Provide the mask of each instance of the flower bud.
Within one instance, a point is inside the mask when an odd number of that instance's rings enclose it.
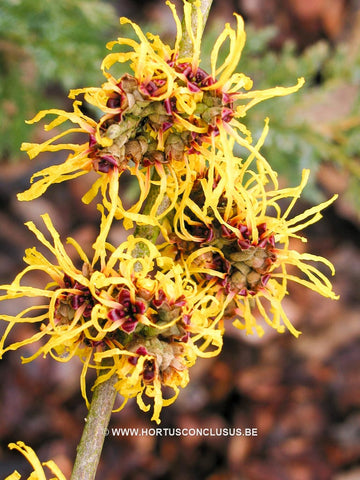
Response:
[[[165,145],[165,154],[166,158],[170,161],[170,160],[181,161],[183,158],[186,145],[181,135],[173,133],[171,133],[166,140]]]
[[[138,83],[136,79],[132,75],[125,73],[122,77],[120,83],[121,88],[122,88],[125,93],[131,93],[138,89]]]
[[[117,123],[112,123],[107,129],[105,134],[106,136],[107,137],[114,140],[115,139],[119,137],[122,133],[122,127]]]
[[[141,136],[136,139],[132,140],[129,140],[125,145],[125,155],[126,159],[130,160],[130,159],[134,161],[136,163],[140,163],[142,160],[143,156],[146,152],[148,149],[148,143],[145,137]]]

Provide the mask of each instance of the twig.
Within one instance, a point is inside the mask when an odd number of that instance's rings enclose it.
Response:
[[[180,47],[179,55],[184,57],[189,56],[191,57],[193,52],[193,46],[190,38],[187,31],[186,31],[184,19],[183,18],[182,26],[183,32],[182,39],[180,43]],[[200,0],[200,10],[202,14],[203,24],[203,28],[205,26],[213,0]],[[186,0],[193,5],[192,10],[192,28],[193,32],[196,32],[198,25],[198,18],[195,11],[195,4],[198,2],[195,0]]]
[[[81,440],[77,449],[77,455],[70,480],[93,480],[95,477],[107,429],[117,392],[114,387],[118,376],[114,375],[99,385],[95,388],[92,399]]]

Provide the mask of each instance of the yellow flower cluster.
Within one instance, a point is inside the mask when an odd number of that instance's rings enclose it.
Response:
[[[220,352],[226,323],[231,320],[248,334],[265,332],[256,319],[260,317],[279,332],[289,331],[297,337],[299,333],[290,323],[280,303],[287,294],[287,281],[295,281],[330,298],[336,298],[328,278],[314,266],[313,262],[324,263],[334,274],[332,264],[321,257],[291,250],[289,242],[303,228],[321,219],[321,212],[334,198],[290,219],[290,214],[306,183],[309,172],[304,170],[300,185],[292,188],[279,188],[276,173],[259,151],[268,132],[267,119],[260,139],[254,145],[250,133],[240,121],[257,102],[297,91],[304,82],[301,78],[293,88],[276,87],[263,91],[252,90],[252,80],[236,70],[245,41],[243,20],[236,14],[236,30],[227,25],[212,49],[210,74],[200,67],[202,19],[199,3],[184,2],[184,20],[182,25],[173,5],[167,2],[174,16],[177,32],[174,48],[167,45],[156,35],[144,34],[136,24],[122,17],[121,24],[130,24],[139,40],[120,38],[107,46],[113,51],[103,60],[102,69],[107,81],[99,88],[87,88],[71,91],[70,98],[74,99],[72,112],[53,109],[40,112],[31,122],[37,122],[49,114],[57,117],[44,128],[49,131],[69,121],[74,125],[41,144],[25,143],[22,148],[33,158],[42,152],[67,150],[71,152],[62,164],[51,166],[34,174],[30,189],[18,195],[20,200],[31,200],[43,194],[50,185],[75,178],[93,170],[100,175],[82,201],[89,203],[101,192],[101,222],[99,234],[93,246],[93,258],[89,259],[74,239],[67,239],[79,255],[76,263],[69,257],[48,215],[42,216],[51,241],[30,221],[27,226],[56,259],[50,260],[34,248],[28,249],[24,259],[27,266],[11,284],[0,286],[5,293],[0,300],[29,296],[39,298],[39,303],[14,316],[2,315],[7,327],[0,344],[0,356],[5,352],[41,340],[41,347],[25,362],[47,353],[63,363],[76,355],[82,359],[81,389],[86,399],[86,371],[94,367],[98,374],[96,385],[117,374],[116,388],[126,401],[135,396],[141,409],[148,410],[147,398],[153,399],[153,419],[159,423],[161,408],[175,401],[178,391],[189,382],[189,369],[199,357],[215,356]],[[127,230],[135,224],[149,231],[160,228],[165,243],[158,245],[146,238],[130,236],[122,245],[112,246],[107,240],[111,225],[120,219]],[[125,210],[118,180],[125,170],[138,179],[140,196],[129,209]],[[33,337],[6,346],[7,337],[15,326],[26,322],[38,325]],[[34,270],[46,273],[50,280],[42,289],[24,284],[27,273]],[[101,111],[98,121],[82,113],[79,95]],[[119,63],[128,63],[132,72],[118,78],[110,71]],[[191,38],[192,56],[184,55],[180,46],[184,32]],[[65,135],[86,134],[84,143],[58,143]],[[234,155],[234,144],[241,145],[247,152],[243,159]],[[224,62],[219,65],[219,53],[226,43],[230,46]],[[198,29],[193,33],[191,25],[192,7],[197,17]],[[163,397],[164,386],[173,391],[171,398]],[[296,266],[301,273],[298,277],[287,266]]]
[[[251,91],[253,81],[242,73],[235,73],[245,41],[243,20],[236,14],[237,27],[234,31],[228,24],[215,44],[211,56],[211,74],[199,67],[202,24],[202,19],[199,6],[196,10],[199,29],[192,36],[193,54],[190,58],[182,56],[180,50],[182,27],[173,5],[167,2],[173,13],[177,28],[177,35],[174,47],[164,44],[158,36],[150,34],[145,35],[137,25],[125,18],[120,19],[121,24],[130,23],[140,41],[122,38],[108,44],[109,49],[118,48],[126,51],[108,54],[101,65],[107,81],[99,88],[86,88],[71,91],[69,96],[74,100],[72,113],[54,109],[39,112],[29,123],[37,122],[47,115],[58,116],[44,128],[49,131],[68,121],[78,126],[67,129],[41,144],[24,143],[22,147],[32,159],[41,152],[65,150],[72,151],[63,164],[49,167],[34,174],[31,189],[18,195],[19,200],[31,200],[44,193],[50,185],[83,175],[91,170],[98,172],[100,177],[83,199],[88,204],[100,190],[111,217],[125,218],[125,228],[132,228],[132,221],[156,225],[174,208],[174,202],[186,183],[183,178],[189,167],[189,157],[194,157],[191,173],[196,174],[200,146],[222,148],[221,133],[227,132],[240,144],[249,147],[252,135],[240,121],[251,107],[263,100],[275,96],[287,95],[298,90],[305,81],[300,78],[296,86],[287,88],[277,87],[263,91]],[[118,191],[118,178],[126,169],[138,178],[140,195],[137,202],[129,209],[125,210]],[[159,194],[150,211],[150,215],[144,216],[140,212],[152,184],[159,184]],[[101,120],[96,121],[82,113],[80,100],[75,99],[82,94],[87,102],[100,110]],[[80,132],[86,134],[86,142],[82,144],[62,144],[58,142],[63,136]],[[116,78],[109,71],[116,63],[129,63],[133,73]],[[191,33],[191,2],[184,2],[184,17],[186,30]],[[222,65],[218,65],[219,51],[229,39],[229,51]],[[165,195],[173,201],[158,215],[158,208]],[[158,174],[156,179],[150,177],[154,168]],[[110,203],[107,199],[107,190],[110,197]]]
[[[209,320],[217,310],[217,301],[209,296],[205,296],[188,274],[169,257],[161,255],[155,245],[148,241],[130,236],[127,241],[116,248],[107,243],[107,261],[100,270],[87,257],[79,245],[72,239],[67,240],[77,251],[81,268],[77,268],[67,253],[48,215],[44,215],[43,220],[52,238],[52,243],[30,222],[26,223],[28,227],[56,259],[55,264],[34,248],[27,249],[24,259],[28,266],[16,277],[12,284],[0,286],[7,292],[0,300],[28,296],[40,298],[38,304],[27,308],[16,316],[2,315],[2,320],[9,323],[0,342],[0,354],[42,340],[42,344],[34,355],[22,361],[29,362],[41,355],[49,355],[61,362],[67,362],[76,354],[85,362],[81,378],[81,389],[86,399],[85,377],[89,366],[101,371],[103,359],[111,357],[113,361],[107,374],[99,377],[103,381],[114,373],[119,376],[118,390],[126,399],[137,396],[139,404],[143,407],[142,394],[155,398],[154,418],[157,419],[164,401],[161,392],[161,385],[171,386],[177,395],[178,385],[185,386],[188,381],[188,367],[193,364],[197,356],[216,355],[222,348],[221,331],[211,328]],[[7,337],[15,325],[26,322],[40,325],[32,337],[4,347]],[[25,285],[24,276],[33,271],[44,272],[50,279],[43,289]],[[132,255],[138,243],[146,245],[149,253],[145,258],[137,258]]]

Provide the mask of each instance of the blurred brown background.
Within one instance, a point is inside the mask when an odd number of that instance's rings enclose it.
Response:
[[[225,337],[223,352],[217,359],[199,360],[190,372],[191,380],[174,405],[163,410],[161,427],[257,428],[257,437],[203,437],[107,436],[97,479],[109,480],[358,480],[360,476],[360,315],[359,311],[360,245],[359,218],[350,201],[342,197],[337,204],[325,211],[323,220],[307,230],[308,244],[295,246],[329,258],[335,265],[334,290],[342,296],[336,303],[293,285],[285,307],[293,322],[303,333],[298,339],[269,332],[261,339],[247,337],[230,327]],[[21,440],[36,450],[42,460],[54,459],[68,477],[87,412],[79,391],[79,373],[81,366],[74,361],[61,365],[47,357],[22,366],[20,356],[32,353],[30,348],[8,353],[0,363],[0,479],[16,469],[25,473],[29,471],[25,461],[6,447],[9,442]],[[0,179],[0,282],[7,283],[21,270],[23,250],[37,243],[22,223],[32,218],[39,226],[39,214],[48,212],[63,237],[72,236],[89,249],[96,235],[98,216],[92,207],[84,207],[80,200],[86,189],[83,179],[55,186],[43,197],[28,204],[16,202],[16,193],[26,188],[31,174],[41,166],[60,159],[56,154],[31,163],[21,154],[19,162],[2,161]],[[348,39],[360,7],[358,0],[254,0],[228,1],[215,0],[208,25],[221,25],[231,20],[233,10],[242,14],[246,21],[257,27],[276,26],[278,30],[270,46],[276,52],[289,39],[295,40],[298,52],[322,39],[333,45]],[[110,2],[119,15],[125,15],[142,24],[170,22],[168,8],[161,2]],[[346,193],[348,176],[325,161],[317,171],[316,184],[326,198],[336,191]],[[157,427],[130,401],[123,411],[112,416],[110,427]],[[113,242],[120,241],[125,235],[120,227],[113,230]],[[14,334],[14,340],[29,335],[30,326]],[[307,200],[297,207],[305,209],[311,204]],[[60,97],[64,93],[56,91],[55,96]]]

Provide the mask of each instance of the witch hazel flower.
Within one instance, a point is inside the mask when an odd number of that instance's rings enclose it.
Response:
[[[243,20],[240,16],[235,14],[236,28],[232,29],[228,23],[215,43],[211,55],[211,72],[207,73],[200,67],[201,59],[202,16],[199,4],[195,2],[197,30],[191,34],[192,50],[191,56],[181,54],[181,45],[183,34],[183,28],[173,4],[166,1],[172,12],[177,28],[177,33],[174,48],[164,43],[159,36],[149,33],[145,36],[138,25],[126,18],[120,18],[120,24],[130,24],[138,37],[139,41],[122,38],[108,44],[109,49],[118,48],[122,51],[109,54],[103,61],[102,69],[108,78],[106,89],[111,92],[111,85],[119,85],[118,81],[109,70],[118,63],[129,63],[134,73],[133,77],[137,83],[140,94],[148,98],[159,113],[159,121],[153,127],[161,141],[172,132],[176,133],[185,132],[190,134],[187,140],[186,151],[196,151],[199,144],[212,142],[211,138],[216,137],[224,124],[230,124],[232,128],[251,136],[243,124],[239,123],[237,119],[244,116],[249,108],[263,100],[275,96],[286,95],[298,90],[305,82],[301,78],[295,87],[286,88],[278,87],[263,91],[250,91],[252,87],[252,80],[244,74],[236,71],[246,39]],[[192,32],[191,19],[192,5],[184,1],[184,27],[187,32]],[[229,39],[228,54],[223,63],[219,65],[219,51]],[[89,94],[99,99],[98,90],[92,90]],[[252,99],[248,104],[242,101]],[[83,93],[87,89],[76,91]],[[236,104],[240,99],[242,104]]]
[[[288,293],[287,282],[293,281],[313,290],[326,297],[333,299],[337,298],[327,277],[316,265],[325,265],[333,275],[334,267],[326,258],[308,253],[300,253],[290,248],[290,238],[298,238],[306,242],[306,237],[298,235],[304,228],[322,219],[321,211],[335,200],[336,196],[290,219],[290,214],[297,200],[301,195],[309,177],[309,170],[303,170],[301,184],[292,188],[279,188],[275,174],[259,159],[252,152],[248,159],[240,159],[227,152],[226,159],[221,153],[215,152],[207,167],[192,183],[179,199],[174,218],[173,230],[168,232],[170,243],[164,245],[164,250],[182,263],[199,284],[219,300],[223,317],[235,319],[234,324],[249,334],[256,332],[260,335],[265,331],[255,318],[261,316],[267,323],[278,331],[283,332],[287,329],[297,337],[300,333],[293,327],[282,306],[282,301]],[[292,266],[298,267],[299,275],[288,272]],[[285,201],[289,205],[285,209],[280,206]],[[227,173],[227,161],[232,171]]]
[[[219,301],[199,290],[198,301],[190,313],[183,314],[183,308],[186,304],[186,297],[182,298],[157,314],[160,318],[159,323],[163,330],[155,335],[155,330],[149,330],[146,336],[135,335],[127,345],[127,356],[118,348],[95,353],[95,360],[99,362],[111,358],[114,363],[107,376],[116,373],[119,379],[115,386],[118,392],[125,398],[119,409],[123,408],[129,399],[135,397],[141,410],[148,411],[151,407],[149,400],[153,399],[153,414],[151,419],[160,424],[160,414],[163,407],[170,405],[175,401],[180,391],[180,387],[184,388],[189,382],[189,369],[195,362],[198,357],[208,358],[218,355],[222,348],[222,337],[223,333],[214,320],[219,310]],[[180,312],[181,316],[175,324],[174,319]],[[164,386],[167,390],[166,397],[164,393]]]
[[[107,81],[99,88],[91,87],[72,90],[69,96],[74,99],[73,112],[66,112],[56,109],[39,112],[29,123],[38,122],[48,115],[57,115],[55,119],[44,128],[49,131],[69,121],[78,126],[69,128],[41,144],[24,143],[22,147],[32,159],[43,152],[50,151],[71,150],[70,154],[63,163],[51,166],[34,174],[31,180],[32,184],[28,190],[18,195],[19,200],[30,200],[43,194],[51,184],[58,183],[83,175],[92,170],[98,172],[99,178],[82,200],[86,203],[92,201],[100,190],[103,198],[103,205],[108,211],[108,224],[115,218],[124,220],[124,228],[131,228],[135,222],[161,227],[161,221],[174,207],[174,200],[185,187],[188,174],[196,174],[188,159],[190,155],[202,156],[201,146],[206,149],[215,143],[221,149],[224,134],[234,137],[238,143],[247,146],[251,145],[251,134],[240,120],[253,105],[268,98],[290,94],[298,90],[303,84],[303,78],[293,87],[277,87],[262,91],[252,90],[252,80],[244,74],[236,72],[245,40],[244,24],[240,16],[236,15],[236,29],[227,24],[215,43],[211,55],[211,70],[208,74],[200,67],[202,19],[199,3],[194,3],[199,29],[190,36],[193,48],[192,56],[181,55],[181,43],[184,32],[173,4],[167,2],[175,21],[177,32],[174,47],[165,43],[156,35],[143,33],[139,26],[125,18],[120,18],[120,24],[130,24],[139,40],[121,38],[108,44],[108,48],[115,51],[106,56],[102,64],[102,69]],[[129,209],[125,209],[118,188],[118,178],[126,170],[136,177],[139,185],[139,197]],[[82,114],[79,96],[83,94],[86,102],[100,110],[99,121]],[[60,138],[72,133],[85,133],[87,137],[83,144],[57,143]],[[148,215],[141,211],[152,185],[158,185],[158,193]],[[190,33],[192,4],[184,2],[185,31]],[[111,72],[117,64],[128,64],[133,73],[127,73],[118,78]],[[219,52],[228,41],[229,50],[225,60],[219,65]],[[170,199],[167,206],[159,212],[159,207],[165,199]]]
[[[106,256],[106,262],[91,261],[77,243],[69,237],[68,241],[75,249],[79,258],[76,264],[68,255],[48,215],[43,215],[43,220],[51,238],[50,242],[32,222],[27,223],[28,227],[55,258],[55,262],[50,260],[35,248],[28,249],[24,258],[27,265],[11,284],[0,286],[5,293],[0,296],[0,301],[24,297],[39,298],[38,302],[15,315],[0,315],[1,320],[8,324],[0,343],[0,356],[10,350],[14,350],[41,341],[32,357],[23,358],[23,362],[29,362],[40,356],[51,355],[56,361],[67,362],[74,356],[78,356],[84,364],[81,376],[81,390],[86,400],[86,375],[89,368],[94,368],[99,375],[103,369],[101,360],[112,358],[112,364],[107,367],[120,378],[117,385],[119,392],[127,398],[134,396],[134,389],[127,390],[128,373],[135,365],[134,358],[146,349],[148,358],[142,369],[136,365],[140,398],[146,386],[146,392],[156,390],[156,420],[163,404],[161,389],[164,385],[173,386],[175,390],[187,383],[188,376],[187,368],[193,364],[197,356],[212,356],[218,353],[222,345],[221,331],[209,319],[216,308],[216,301],[204,298],[201,293],[179,265],[175,265],[171,258],[162,256],[151,242],[130,236],[127,241],[115,247],[106,242],[103,246]],[[33,335],[21,341],[7,344],[9,335],[13,329],[26,322],[38,326]],[[27,274],[34,271],[45,273],[50,281],[41,288],[26,284]],[[149,254],[144,258],[134,258],[132,254],[139,242],[146,244]],[[149,377],[150,365],[154,373],[154,378]],[[100,374],[99,381],[106,381],[105,376]]]

